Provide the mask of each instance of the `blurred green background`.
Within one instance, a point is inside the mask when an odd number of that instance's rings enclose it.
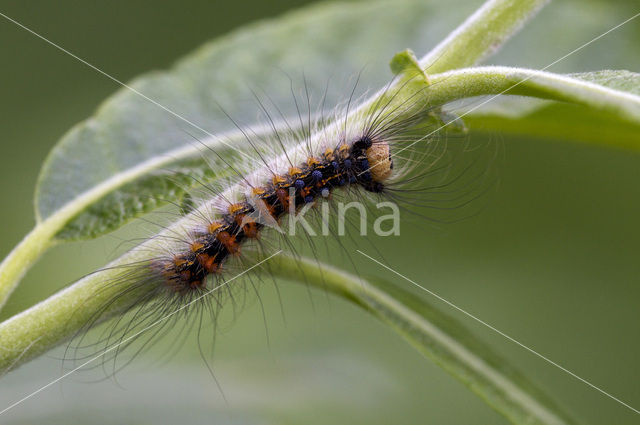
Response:
[[[632,152],[566,142],[528,139],[496,133],[472,136],[472,141],[489,138],[503,143],[504,156],[496,166],[499,182],[480,215],[456,224],[403,228],[403,236],[377,245],[389,264],[437,293],[637,408],[640,404],[640,321],[638,317],[640,224],[640,155]],[[261,291],[262,302],[251,301],[236,322],[218,335],[214,365],[226,402],[191,344],[166,362],[156,362],[153,355],[142,355],[113,381],[88,382],[102,377],[101,370],[73,375],[3,415],[1,423],[367,423],[502,424],[507,422],[455,380],[421,356],[394,333],[352,305],[331,296],[296,285],[280,284],[283,318],[277,293],[270,286]],[[4,255],[34,226],[32,196],[39,168],[48,151],[70,126],[89,116],[102,100],[119,88],[114,83],[9,22],[0,19],[2,49],[0,120],[3,147],[0,164],[1,223],[0,255]],[[299,6],[303,3],[278,0],[267,2],[158,2],[0,1],[0,10],[123,81],[152,69],[162,69],[204,42],[245,23]],[[585,423],[637,424],[637,415],[487,329],[429,299],[466,325]],[[27,276],[0,317],[15,314],[113,257],[118,238],[107,236],[95,241],[69,244],[52,249]],[[545,39],[547,18],[553,16],[555,3],[490,62],[541,67],[586,41],[567,34],[561,39]],[[629,40],[640,41],[640,23],[633,23],[581,52],[573,61],[550,69],[559,72],[619,68],[640,72],[640,59]],[[0,409],[60,375],[59,349],[0,379]],[[621,21],[609,21],[598,14],[599,5],[576,10],[576,18],[591,23],[594,37]],[[549,45],[544,57],[524,55],[532,42]],[[354,256],[360,270],[382,275],[384,271]],[[468,11],[452,11],[460,22]],[[267,341],[261,304],[268,323]],[[160,351],[172,344],[170,340],[159,345]],[[630,55],[612,54],[625,48]]]

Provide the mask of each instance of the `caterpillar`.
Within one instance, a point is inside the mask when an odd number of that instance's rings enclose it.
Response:
[[[180,317],[203,322],[202,313],[210,314],[209,321],[215,324],[219,309],[229,302],[235,305],[234,290],[226,282],[249,269],[269,252],[270,237],[280,231],[287,215],[290,221],[321,204],[334,204],[336,197],[367,204],[372,199],[391,201],[392,205],[401,204],[405,211],[422,204],[448,214],[477,196],[482,180],[459,162],[460,157],[445,159],[452,150],[441,132],[434,132],[434,122],[439,123],[439,107],[429,106],[425,91],[406,93],[407,81],[400,83],[393,81],[374,100],[349,113],[351,98],[342,106],[337,106],[325,119],[325,113],[313,119],[310,106],[306,115],[298,113],[299,128],[294,129],[284,117],[285,126],[271,124],[272,135],[262,141],[251,136],[253,132],[241,129],[252,148],[248,159],[243,162],[224,159],[208,147],[203,153],[216,155],[234,175],[214,184],[203,183],[190,208],[167,227],[133,249],[137,260],[127,265],[115,260],[121,274],[104,283],[106,288],[116,288],[115,294],[76,335],[75,350],[86,347],[84,341],[87,331],[103,320],[103,313],[118,305],[117,317],[98,339],[105,347],[119,341],[127,341],[110,355],[115,356],[135,341],[125,338],[168,314],[188,306]],[[147,337],[144,347],[162,333],[160,329],[173,327],[166,321]],[[260,271],[252,270],[247,280],[262,279]],[[292,234],[284,234],[280,239],[289,246]],[[412,148],[418,142],[422,144],[418,153]],[[225,288],[207,297],[202,297],[219,288]],[[267,121],[273,124],[273,118],[267,114]],[[74,360],[81,358],[76,351]],[[295,232],[295,223],[289,230]]]
[[[230,204],[225,213],[202,228],[196,230],[187,252],[177,255],[170,261],[156,261],[151,264],[166,280],[167,284],[175,291],[180,292],[202,285],[208,275],[220,273],[227,257],[238,254],[242,243],[247,239],[256,239],[265,225],[252,219],[251,215],[257,212],[256,201],[262,205],[269,221],[277,223],[286,212],[294,213],[304,205],[314,202],[318,197],[328,198],[333,190],[348,185],[356,185],[370,192],[378,193],[384,191],[384,183],[391,175],[393,168],[393,160],[390,154],[389,144],[382,140],[376,141],[366,133],[351,144],[343,143],[332,149],[328,148],[320,157],[311,156],[302,164],[291,166],[286,174],[274,174],[271,180],[262,185],[251,187],[251,195],[255,197],[254,202],[249,202],[247,194],[244,200]]]

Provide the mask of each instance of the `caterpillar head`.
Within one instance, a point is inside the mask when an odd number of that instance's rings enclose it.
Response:
[[[366,149],[365,154],[369,163],[371,175],[374,181],[381,183],[388,179],[391,175],[393,170],[393,160],[391,156],[389,144],[385,142],[376,142]]]

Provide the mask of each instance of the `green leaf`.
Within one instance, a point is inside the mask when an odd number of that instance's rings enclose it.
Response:
[[[428,77],[420,65],[413,51],[408,49],[394,55],[390,63],[390,67],[393,74],[398,75],[404,74],[405,78],[410,79],[414,79],[414,78],[426,81],[428,84]]]
[[[56,235],[58,239],[81,239],[105,233],[118,227],[131,218],[156,208],[164,200],[178,200],[189,186],[188,179],[179,186],[168,184],[160,169],[182,168],[184,157],[192,161],[191,166],[204,166],[204,161],[197,163],[203,149],[193,138],[198,138],[209,144],[212,134],[229,133],[227,144],[215,143],[215,150],[224,158],[235,149],[250,149],[226,114],[245,125],[252,125],[259,108],[250,89],[264,90],[286,117],[297,113],[292,97],[289,75],[301,85],[303,71],[308,90],[318,99],[324,93],[328,79],[334,79],[337,90],[328,90],[326,104],[331,105],[343,100],[353,87],[353,79],[366,67],[363,89],[383,86],[391,77],[386,63],[394,53],[409,46],[423,52],[442,35],[473,10],[474,2],[458,0],[448,7],[436,2],[403,0],[396,2],[366,2],[351,4],[318,4],[275,20],[249,26],[201,47],[169,71],[142,76],[131,83],[131,87],[194,124],[198,129],[124,87],[104,103],[92,118],[72,129],[55,147],[43,166],[36,191],[36,214],[40,222],[75,202],[77,212],[64,229]],[[82,202],[91,192],[90,201]]]
[[[233,132],[233,125],[218,107],[217,102],[243,124],[253,124],[258,109],[250,89],[268,88],[268,94],[285,114],[296,114],[291,99],[288,74],[299,81],[302,71],[311,93],[322,94],[328,79],[349,79],[364,70],[363,88],[382,86],[391,76],[384,64],[396,52],[408,47],[423,53],[472,12],[479,2],[470,0],[434,1],[401,0],[392,2],[363,2],[351,4],[319,4],[271,21],[249,26],[204,46],[167,72],[156,72],[136,79],[131,86],[207,132],[217,135],[231,131],[229,144],[240,150],[249,149],[242,136]],[[188,188],[196,184],[194,179],[184,179],[178,184],[167,180],[164,170],[182,169],[185,160],[200,178],[207,168],[192,137],[210,139],[207,134],[130,91],[122,89],[99,109],[95,115],[69,132],[54,149],[43,166],[36,192],[36,214],[40,223],[71,204],[75,207],[56,238],[62,240],[91,238],[114,230],[129,220],[154,209],[164,202],[179,200]],[[543,29],[534,22],[530,38],[560,40],[552,44],[527,40],[526,48],[508,49],[498,58],[507,63],[549,62],[557,58],[553,49],[571,49],[625,18],[633,9],[631,5],[622,5],[614,10],[601,1],[582,2],[575,0],[555,5],[545,11]],[[508,25],[522,26],[526,14],[509,12],[512,2],[525,10],[539,8],[543,1],[516,2],[505,0],[486,3],[495,6],[495,13],[485,8],[467,21],[478,23],[483,14],[500,15],[472,27],[464,26],[457,30],[458,38],[444,42],[424,59],[430,73],[456,66],[471,65],[501,44],[513,31]],[[478,127],[497,132],[490,124],[505,124],[507,132],[511,128],[531,129],[530,134],[540,134],[540,116],[531,117],[531,125],[521,125],[493,116]],[[610,48],[607,55],[615,66],[633,66],[635,61],[621,49],[612,52]],[[584,53],[565,58],[559,65],[567,69],[584,68]],[[327,106],[342,100],[352,87],[337,83],[341,90],[328,91]],[[551,126],[551,137],[576,138],[577,132]],[[576,10],[587,11],[597,9],[598,20],[574,19]],[[489,21],[505,26],[506,31],[482,31]],[[572,21],[572,38],[564,43],[564,22]],[[232,149],[217,142],[215,149],[225,156]],[[174,159],[182,147],[193,148],[190,154]],[[476,122],[487,114],[471,114],[469,122]],[[601,41],[589,47],[592,58],[594,49],[603,49]],[[597,141],[596,133],[585,132],[590,141]],[[570,112],[565,119],[577,124]],[[521,44],[522,37],[515,37],[515,45]],[[630,134],[635,129],[624,129],[621,133]]]
[[[568,76],[593,83],[602,85],[609,88],[633,94],[640,96],[640,74],[624,70],[615,71],[611,70],[606,70],[602,71],[570,74]]]

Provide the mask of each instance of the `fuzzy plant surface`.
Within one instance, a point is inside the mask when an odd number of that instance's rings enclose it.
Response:
[[[535,69],[507,66],[481,66],[549,2],[540,0],[489,0],[456,28],[444,18],[451,7],[470,9],[470,1],[399,0],[346,3],[320,3],[272,20],[250,25],[200,47],[169,70],[139,76],[104,102],[92,117],[72,128],[56,145],[42,167],[35,194],[36,226],[0,264],[0,306],[5,303],[29,268],[52,246],[70,241],[87,240],[112,232],[130,221],[170,203],[181,203],[192,185],[225,178],[225,166],[253,147],[225,116],[242,117],[247,105],[236,100],[250,97],[251,91],[239,81],[250,81],[253,87],[269,87],[269,95],[286,116],[297,113],[291,101],[290,82],[282,72],[297,72],[303,63],[308,90],[322,93],[328,74],[357,75],[367,63],[369,85],[380,88],[395,74],[403,94],[389,101],[402,102],[420,90],[427,92],[427,105],[415,104],[416,108],[435,107],[468,99],[476,100],[456,117],[436,117],[441,127],[465,127],[470,132],[501,132],[569,140],[640,150],[640,74],[625,70],[559,74],[550,72],[551,65]],[[406,281],[390,282],[359,276],[316,261],[296,258],[283,253],[269,259],[274,278],[314,285],[349,300],[381,320],[432,361],[455,377],[514,424],[567,424],[576,423],[560,406],[470,331],[438,309],[401,288]],[[88,321],[112,294],[109,287],[96,291],[108,276],[108,271],[82,278],[53,296],[0,324],[0,369],[6,372],[66,341]],[[351,108],[350,120],[389,94],[380,90]],[[431,28],[446,24],[454,31],[432,49]],[[219,156],[205,162],[201,147],[184,133],[193,133]],[[138,261],[141,252],[131,251],[109,264],[113,267]],[[121,306],[113,305],[100,320],[119,314]],[[327,105],[342,100],[329,91]],[[240,125],[250,128],[254,124],[249,117]],[[411,50],[398,51],[398,45]]]

